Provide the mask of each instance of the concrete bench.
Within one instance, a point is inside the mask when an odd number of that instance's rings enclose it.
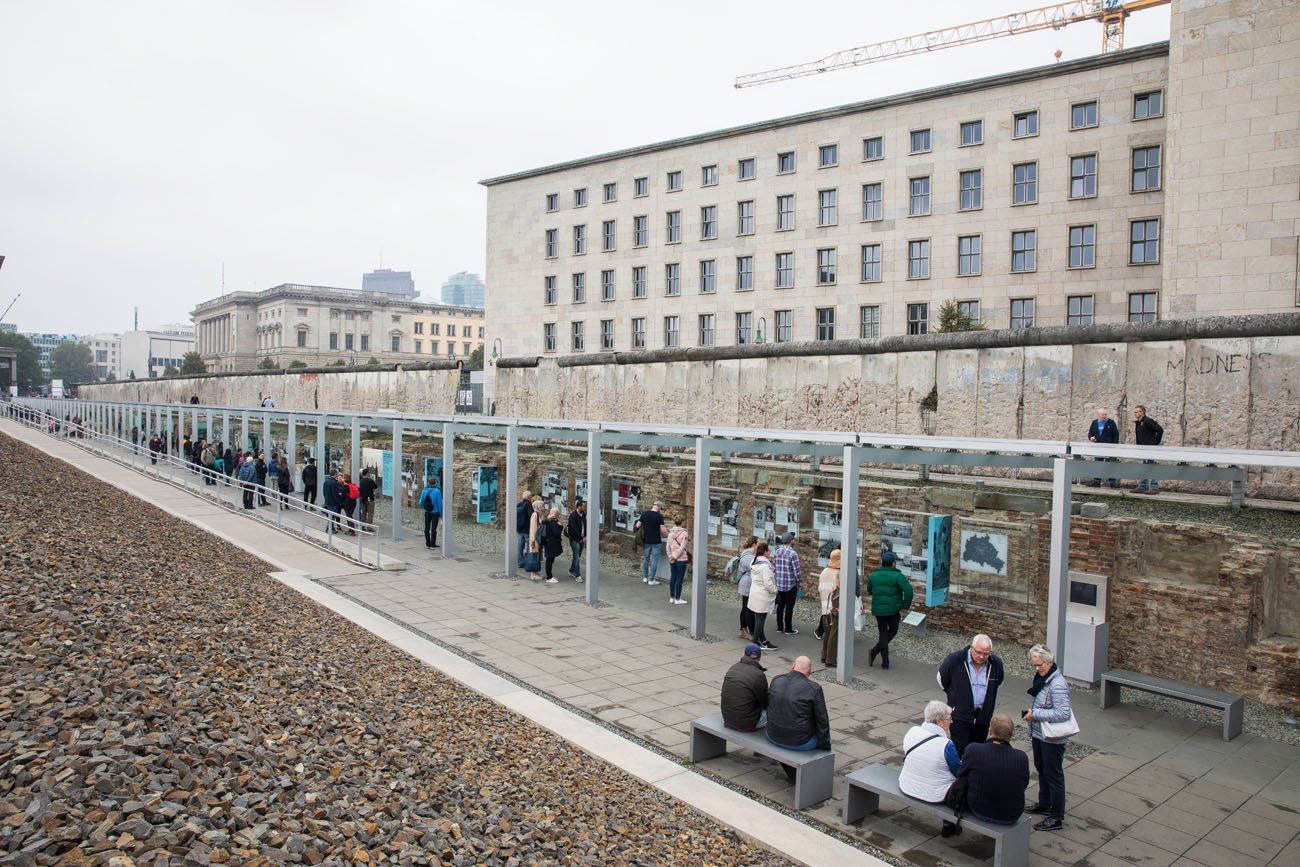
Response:
[[[903,803],[909,808],[922,810],[946,821],[955,821],[955,815],[952,809],[943,804],[933,804],[912,798],[902,793],[898,786],[899,769],[881,764],[871,764],[847,774],[842,811],[842,820],[848,826],[879,810],[879,798],[883,795]],[[1023,814],[1015,825],[1006,825],[984,822],[967,813],[961,820],[963,831],[972,831],[995,840],[994,867],[1028,867],[1031,817]]]
[[[782,748],[770,742],[762,729],[752,732],[743,732],[725,727],[720,713],[692,720],[689,759],[694,763],[726,754],[728,741],[795,768],[795,808],[802,809],[831,797],[834,777],[834,752],[826,750],[795,751]]]
[[[1169,697],[1190,703],[1219,709],[1223,714],[1223,740],[1229,741],[1241,734],[1244,714],[1244,699],[1240,696],[1154,676],[1118,669],[1112,669],[1101,674],[1100,706],[1103,710],[1120,702],[1120,687],[1126,687]]]

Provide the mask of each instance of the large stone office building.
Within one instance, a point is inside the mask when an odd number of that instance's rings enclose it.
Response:
[[[467,358],[484,341],[484,310],[477,308],[425,303],[389,292],[284,284],[263,291],[230,293],[198,305],[193,312],[200,354],[210,372],[252,370],[269,357],[276,366],[287,367],[296,361],[311,367],[337,363],[364,364],[373,359],[384,364]]]
[[[488,179],[487,263],[489,339],[501,338],[503,355],[525,356],[920,334],[935,327],[939,305],[950,300],[991,329],[1009,329],[1297,310],[1297,203],[1300,180],[1300,35],[1293,2],[1264,2],[1242,19],[1227,0],[1173,5],[1172,41],[654,144]]]

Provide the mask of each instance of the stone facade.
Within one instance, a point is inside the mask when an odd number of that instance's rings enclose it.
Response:
[[[505,357],[735,344],[762,336],[766,341],[906,335],[933,321],[944,300],[977,304],[979,318],[991,328],[1067,325],[1072,312],[1098,323],[1297,309],[1298,94],[1295,0],[1175,0],[1171,42],[660,143],[487,180],[489,342],[500,337]],[[1033,163],[1038,185],[1029,204],[1015,199],[1015,166]],[[1014,255],[1015,233],[1033,231],[1036,256],[1030,271]],[[962,200],[961,172],[982,171],[980,206]],[[1072,261],[1071,228],[1095,231],[1095,246]],[[912,242],[927,242],[924,276],[911,270]],[[880,274],[863,273],[864,248],[879,245]],[[863,186],[879,183],[880,213],[865,211]],[[960,259],[961,238],[979,239],[979,262]],[[793,196],[791,227],[778,225],[779,197]],[[794,256],[790,282],[778,279],[778,256]],[[963,124],[981,122],[979,143],[963,143]],[[913,208],[912,183],[927,178],[926,200]],[[1160,239],[1133,255],[1133,232]],[[1096,122],[1074,116],[1074,108],[1095,102]],[[867,158],[864,141],[881,137],[881,158]],[[741,203],[753,203],[753,229],[740,224]],[[912,133],[928,129],[927,147],[913,153]],[[633,295],[637,269],[644,269],[644,298]],[[834,213],[823,213],[822,194],[835,192]],[[669,236],[670,214],[680,219],[680,241]],[[647,221],[644,244],[633,234],[637,218]],[[1036,125],[1030,132],[1017,118],[1033,111]],[[742,260],[752,269],[749,286],[741,285]],[[677,294],[669,293],[671,268],[677,269]],[[822,256],[833,257],[833,269],[823,274]],[[823,167],[824,148],[838,149]],[[753,159],[753,179],[740,172]]]

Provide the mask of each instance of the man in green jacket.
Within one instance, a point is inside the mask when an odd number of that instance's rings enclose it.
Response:
[[[911,606],[913,598],[912,583],[895,567],[896,557],[892,551],[884,551],[881,558],[881,566],[872,572],[869,578],[867,590],[872,599],[871,610],[878,624],[879,640],[869,651],[869,666],[873,666],[878,654],[882,660],[882,668],[889,669],[889,643],[897,634],[900,622],[900,611]]]

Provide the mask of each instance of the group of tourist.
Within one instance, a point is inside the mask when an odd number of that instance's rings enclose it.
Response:
[[[992,640],[981,633],[966,647],[949,654],[937,668],[936,679],[946,698],[927,702],[922,720],[903,736],[899,790],[920,801],[953,807],[955,822],[944,821],[943,836],[960,833],[960,817],[967,812],[983,822],[1014,825],[1024,812],[1044,816],[1033,828],[1051,832],[1063,827],[1065,802],[1064,753],[1071,734],[1077,733],[1069,689],[1050,649],[1038,643],[1027,654],[1034,672],[1028,708],[1020,711],[1020,719],[1027,724],[1039,786],[1036,801],[1026,804],[1025,795],[1030,779],[1028,757],[1011,743],[1016,727],[1010,714],[994,712],[999,690],[1005,676],[1002,661],[992,651]],[[741,659],[730,667],[722,681],[720,705],[724,724],[735,731],[763,732],[773,745],[797,751],[831,748],[830,724],[822,687],[813,678],[810,657],[798,656],[790,671],[767,681],[760,643],[748,642]],[[795,768],[782,764],[787,775],[794,781]]]
[[[1164,428],[1154,419],[1147,415],[1145,406],[1139,404],[1133,408],[1134,430],[1134,444],[1141,446],[1156,446],[1162,444]],[[1101,408],[1089,426],[1087,437],[1090,442],[1101,444],[1119,444],[1119,430],[1115,421],[1109,418],[1108,410]],[[1159,479],[1141,479],[1135,489],[1137,493],[1159,494]],[[1094,487],[1100,487],[1102,483],[1101,477],[1094,477],[1089,484]],[[1108,478],[1107,483],[1110,488],[1118,488],[1117,478]],[[1104,462],[1111,459],[1099,456],[1096,460]]]
[[[340,471],[326,475],[321,485],[322,506],[329,515],[329,528],[335,531],[355,536],[360,523],[373,524],[374,499],[378,485],[370,468],[362,468],[358,481],[354,481],[351,474]],[[304,485],[307,476],[304,468]]]
[[[543,497],[526,490],[516,506],[517,555],[520,566],[534,582],[556,584],[560,582],[554,575],[554,563],[564,553],[564,542],[568,540],[571,556],[568,574],[578,583],[584,583],[581,562],[587,536],[587,504],[580,498],[566,518],[558,507],[548,507]]]

